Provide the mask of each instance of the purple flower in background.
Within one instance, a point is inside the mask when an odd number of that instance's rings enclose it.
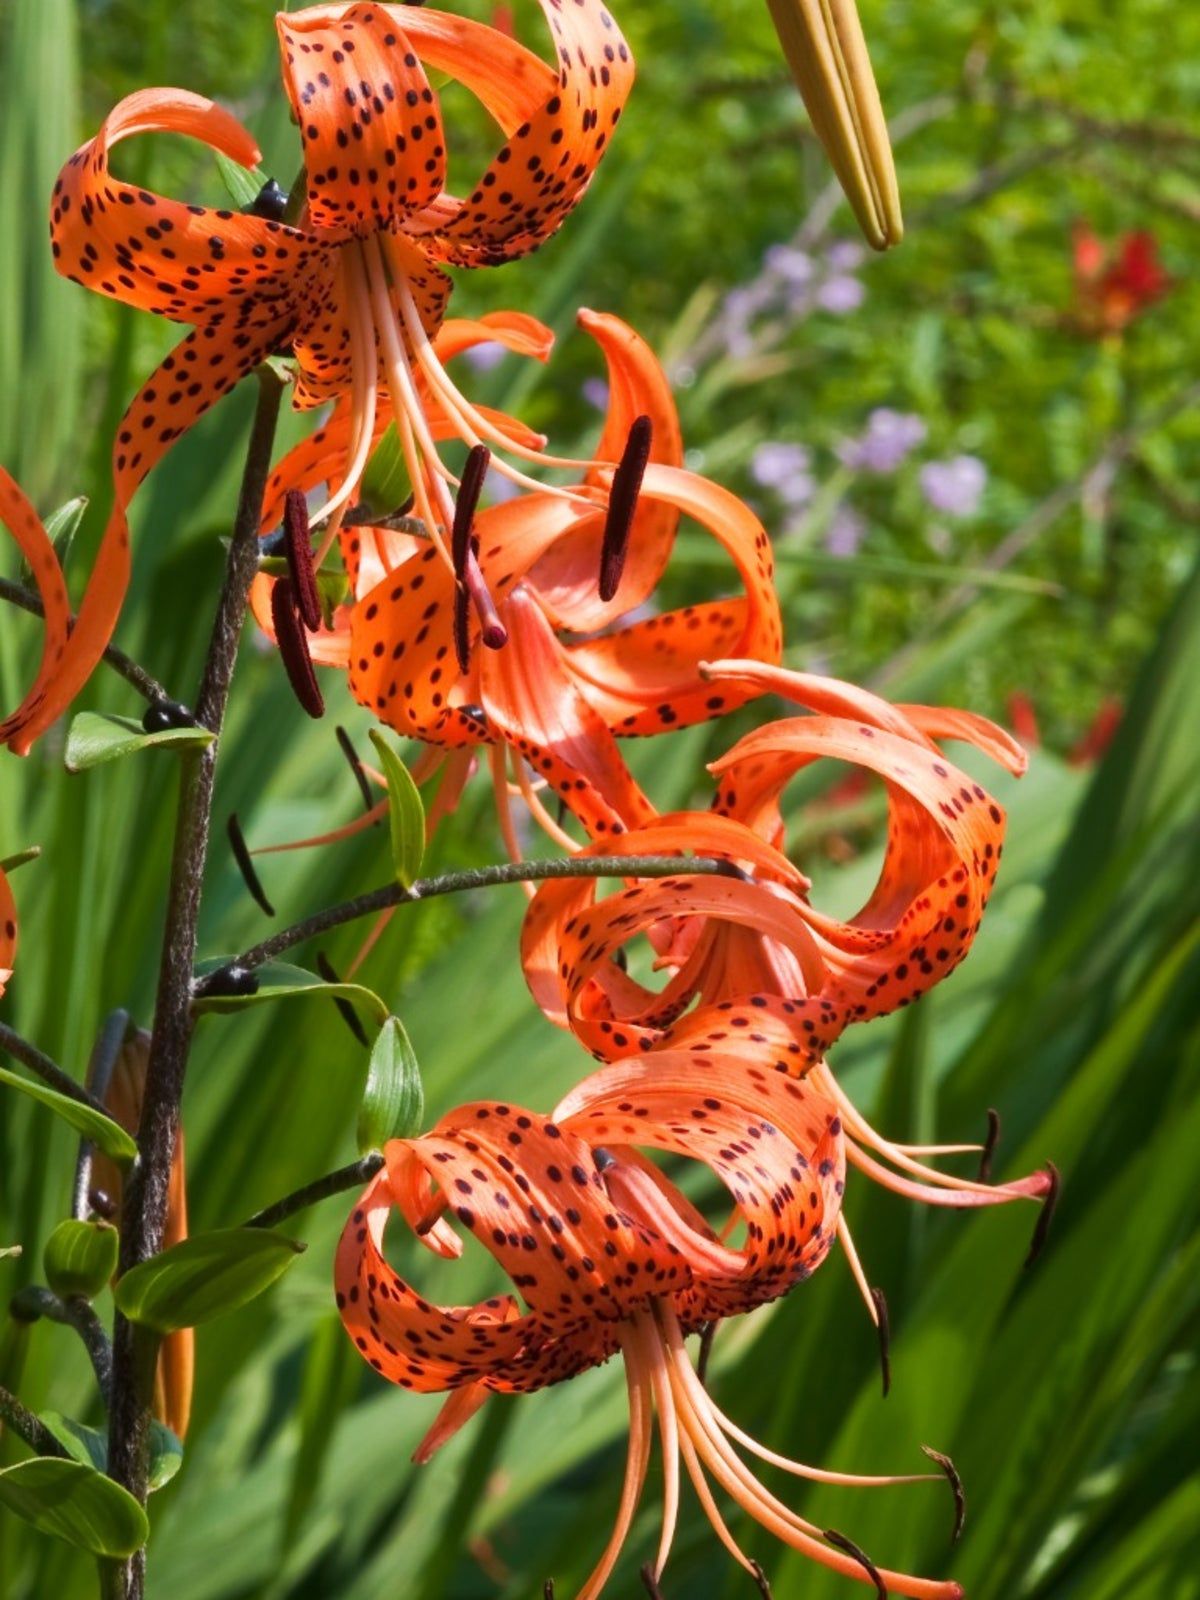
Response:
[[[771,490],[786,504],[793,507],[802,505],[811,499],[816,487],[811,473],[811,456],[807,448],[799,443],[769,442],[759,446],[750,463],[751,476],[760,486]]]
[[[859,269],[864,259],[864,253],[861,246],[852,240],[842,240],[834,243],[829,247],[825,258],[828,269],[835,273],[853,273]]]
[[[836,557],[847,559],[856,555],[867,533],[867,527],[862,515],[843,502],[836,509],[826,532],[825,543],[828,553]]]
[[[816,265],[810,253],[797,247],[785,244],[775,244],[766,251],[763,262],[767,270],[791,285],[801,286],[810,284],[816,272]]]
[[[582,395],[586,402],[598,411],[604,412],[608,408],[609,394],[609,387],[606,381],[597,377],[592,377],[584,381],[581,390]]]
[[[954,517],[970,517],[977,511],[987,480],[987,469],[979,457],[963,454],[944,461],[927,462],[920,470],[920,485],[926,501],[935,510]]]
[[[497,341],[488,341],[467,348],[464,353],[469,364],[479,372],[491,371],[503,358],[506,352],[505,347]]]
[[[915,414],[900,412],[888,407],[878,407],[869,414],[866,428],[859,438],[846,441],[839,447],[838,453],[843,464],[856,470],[880,474],[894,473],[913,450],[924,441],[927,429],[923,420]]]
[[[817,305],[822,309],[835,315],[843,315],[858,309],[865,297],[865,290],[859,279],[846,274],[839,274],[826,279],[818,288],[815,296]]]

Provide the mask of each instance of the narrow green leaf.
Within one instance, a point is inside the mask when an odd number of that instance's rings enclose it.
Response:
[[[89,503],[88,496],[79,496],[65,502],[46,518],[44,526],[61,564],[65,566],[73,540]]]
[[[56,1411],[41,1412],[41,1421],[74,1459],[101,1472],[106,1472],[108,1459],[107,1434]],[[164,1486],[176,1475],[183,1461],[183,1445],[173,1431],[160,1421],[154,1419],[151,1423],[148,1486],[152,1493]]]
[[[347,1336],[339,1318],[334,1312],[319,1320],[314,1327],[302,1376],[298,1406],[299,1440],[291,1475],[291,1485],[284,1522],[283,1539],[285,1551],[293,1547],[319,1489],[329,1453],[329,1446],[340,1415],[353,1399],[360,1385],[361,1357]]]
[[[246,1007],[298,996],[338,996],[362,1005],[383,1024],[389,1014],[388,1007],[379,995],[365,986],[349,982],[329,982],[302,968],[283,962],[268,962],[254,970],[258,985],[252,993],[200,995],[192,1002],[195,1012],[233,1012]],[[196,971],[199,980],[230,965],[230,958],[214,958],[198,964]]]
[[[254,203],[267,180],[267,174],[260,168],[247,169],[220,151],[213,151],[221,179],[229,195],[239,209],[247,208]]]
[[[92,1298],[106,1287],[116,1270],[119,1241],[117,1230],[107,1222],[68,1219],[60,1223],[48,1237],[43,1254],[43,1266],[49,1286],[59,1295]]]
[[[0,1067],[0,1083],[17,1089],[47,1106],[112,1159],[124,1167],[133,1161],[137,1154],[137,1147],[132,1137],[114,1121],[80,1102],[49,1088],[40,1082],[21,1077]]]
[[[369,735],[379,754],[387,781],[392,854],[397,879],[407,889],[411,888],[420,871],[425,845],[425,814],[419,791],[408,770],[380,731],[372,728]]]
[[[0,1503],[35,1527],[95,1555],[121,1559],[130,1556],[145,1543],[150,1529],[145,1512],[127,1491],[81,1460],[39,1456],[0,1472]]]
[[[238,1308],[255,1298],[287,1270],[306,1245],[268,1229],[232,1228],[194,1235],[129,1271],[119,1282],[114,1293],[118,1309],[130,1320],[165,1334],[198,1325]]]
[[[412,491],[411,481],[401,447],[396,426],[392,421],[384,432],[369,459],[359,488],[359,499],[377,516],[388,516],[398,511],[408,500]]]
[[[380,1148],[390,1139],[412,1137],[421,1130],[424,1114],[424,1094],[418,1060],[400,1018],[391,1015],[382,1027],[371,1053],[365,1090],[358,1114],[357,1139],[361,1153]]]
[[[134,719],[91,712],[80,712],[73,718],[68,734],[65,758],[66,769],[74,774],[149,747],[162,746],[182,746],[201,747],[212,743],[215,736],[208,730],[200,727],[171,728],[149,733]]]

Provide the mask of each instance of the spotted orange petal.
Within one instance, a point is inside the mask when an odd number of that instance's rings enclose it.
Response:
[[[0,518],[13,536],[33,574],[43,608],[43,644],[38,671],[28,692],[26,703],[37,698],[63,656],[70,626],[70,606],[62,571],[52,544],[36,512],[16,481],[0,467]],[[19,739],[20,715],[16,713],[0,722],[0,744],[17,735],[13,742],[22,754],[29,744]]]
[[[683,469],[651,465],[645,473],[641,495],[692,517],[708,528],[731,555],[747,592],[745,599],[695,605],[637,622],[606,636],[571,647],[572,668],[586,686],[588,698],[608,723],[622,734],[648,734],[705,720],[741,705],[760,690],[745,682],[709,683],[700,672],[700,663],[731,653],[777,663],[782,649],[782,628],[769,541],[761,524],[745,504],[723,488]]]
[[[557,82],[544,102],[518,126],[454,218],[429,237],[429,247],[441,260],[464,266],[490,265],[522,256],[548,239],[584,194],[618,121],[634,77],[633,59],[613,19],[600,0],[539,0],[552,32],[560,66]]]
[[[819,1266],[832,1244],[845,1178],[844,1138],[836,1104],[812,1084],[792,1079],[762,1063],[693,1050],[665,1049],[614,1063],[590,1075],[563,1100],[552,1115],[560,1125],[611,1151],[620,1165],[626,1147],[650,1148],[706,1163],[727,1188],[747,1229],[735,1273],[698,1273],[676,1303],[685,1326],[752,1309],[783,1294]],[[662,1197],[695,1230],[699,1220],[652,1168],[648,1170]],[[608,1174],[610,1192],[620,1192]]]
[[[330,268],[330,252],[318,241],[280,223],[231,211],[188,205],[122,182],[109,171],[109,150],[120,141],[144,132],[172,132],[196,138],[246,167],[254,166],[260,155],[254,140],[233,116],[211,101],[180,89],[145,89],[128,96],[111,111],[96,136],[69,158],[54,188],[51,217],[52,248],[58,272],[95,291],[176,321],[199,324],[211,321],[216,310],[242,306],[242,322],[278,322],[282,306],[297,306]]]
[[[529,575],[548,613],[558,625],[581,633],[604,627],[648,599],[667,566],[679,520],[679,511],[675,504],[643,494],[634,513],[622,579],[611,602],[601,601],[598,586],[603,525],[598,518],[557,540],[538,561]],[[651,423],[650,462],[668,466],[683,466],[683,445],[680,425],[669,382],[651,348],[621,318],[585,310],[578,312],[577,323],[599,344],[606,363],[609,397],[604,426],[593,456],[597,463],[618,463],[635,420],[645,415]],[[586,483],[600,490],[611,474],[593,466],[584,477]]]
[[[563,651],[537,601],[521,585],[498,608],[509,637],[503,650],[480,652],[479,673],[482,704],[490,722],[538,776],[544,778],[594,838],[611,837],[652,818],[654,810],[631,775],[608,728],[577,689],[564,665]]]
[[[334,18],[323,10],[277,13],[276,22],[283,65],[283,80],[303,137],[309,217],[314,228],[365,235],[424,208],[441,193],[445,180],[446,154],[439,106],[412,44],[397,19],[374,0],[360,0]]]

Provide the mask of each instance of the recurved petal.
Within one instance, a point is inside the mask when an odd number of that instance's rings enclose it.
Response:
[[[501,310],[487,313],[477,319],[449,318],[442,324],[434,341],[435,353],[443,363],[468,349],[487,343],[498,343],[514,353],[530,357],[544,363],[548,360],[553,348],[555,336],[551,329],[530,314],[512,311]]]
[[[854,0],[767,0],[786,57],[813,124],[869,244],[881,250],[898,244],[903,236],[903,224],[889,136]]]
[[[691,606],[639,621],[598,639],[571,647],[570,662],[592,704],[619,734],[649,734],[702,721],[739,706],[760,691],[749,682],[710,683],[700,671],[701,664],[730,653],[776,664],[782,651],[782,627],[769,540],[760,522],[743,502],[720,486],[681,468],[650,465],[643,480],[642,498],[673,508],[703,524],[729,552],[745,588],[745,598]]]
[[[490,723],[539,777],[544,777],[593,838],[611,838],[650,819],[655,812],[627,768],[611,732],[582,695],[564,661],[564,653],[539,605],[523,586],[518,586],[498,608],[509,641],[500,651],[479,651],[479,677],[482,703]]]
[[[530,575],[544,604],[558,625],[583,633],[605,626],[649,598],[667,565],[681,513],[673,503],[642,494],[634,513],[622,579],[612,601],[602,602],[598,587],[603,527],[598,520],[564,536],[548,549]],[[648,418],[651,426],[650,463],[682,467],[684,443],[670,385],[652,349],[621,318],[584,309],[578,313],[577,322],[598,343],[605,358],[609,398],[604,426],[593,460],[614,466],[621,458],[633,424],[640,416]],[[584,481],[600,490],[612,474],[593,466]]]
[[[773,818],[779,792],[794,773],[824,756],[878,772],[887,786],[889,810],[888,840],[880,877],[869,900],[854,918],[845,923],[806,907],[806,913],[832,974],[824,994],[859,1018],[885,1013],[923,993],[952,970],[968,952],[991,890],[1003,842],[1004,812],[980,785],[948,762],[940,752],[887,731],[837,718],[817,716],[774,723],[744,738],[712,768],[719,781],[717,808],[753,826]]]
[[[814,1270],[831,1247],[844,1184],[844,1138],[835,1103],[811,1084],[771,1069],[769,1048],[756,1060],[691,1049],[663,1049],[609,1065],[585,1079],[555,1108],[554,1119],[594,1145],[600,1144],[622,1162],[625,1147],[650,1148],[706,1163],[728,1190],[746,1229],[737,1272],[704,1270],[693,1262],[693,1282],[678,1301],[686,1325],[747,1310],[779,1296]],[[694,1232],[699,1225],[693,1208],[659,1177],[659,1193]]]
[[[560,69],[543,103],[518,126],[454,218],[428,237],[430,250],[449,263],[465,266],[492,265],[521,256],[548,239],[583,195],[606,148],[633,82],[633,59],[613,19],[600,0],[539,0],[552,32]]]
[[[146,89],[130,95],[112,110],[97,134],[67,161],[55,185],[51,210],[52,248],[58,272],[103,294],[176,321],[201,324],[212,319],[215,310],[252,300],[265,317],[278,318],[283,307],[301,305],[314,280],[330,270],[327,246],[281,223],[235,212],[188,205],[122,182],[109,171],[109,152],[115,144],[138,133],[160,131],[189,135],[250,168],[260,155],[252,138],[233,116],[211,101],[180,89]]]
[[[4,469],[0,467],[0,518],[13,536],[33,574],[43,608],[43,643],[38,671],[28,692],[27,701],[36,698],[56,668],[65,648],[70,625],[70,606],[62,571],[52,544],[39,517],[18,484]],[[7,741],[18,724],[15,716],[0,722],[0,742]],[[17,745],[22,754],[29,747]]]
[[[308,213],[314,228],[365,235],[422,209],[442,193],[447,159],[439,106],[412,43],[397,18],[375,0],[362,0],[332,15],[326,7],[276,15],[284,83],[301,131],[307,180]]]
[[[3,739],[21,754],[62,714],[89,678],[111,639],[128,584],[131,558],[127,509],[140,483],[179,437],[278,345],[291,319],[262,322],[262,312],[247,301],[193,331],[167,356],[143,386],[122,418],[113,450],[114,503],[73,628],[53,668],[0,728]]]

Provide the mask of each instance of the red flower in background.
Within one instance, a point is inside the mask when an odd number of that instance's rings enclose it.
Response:
[[[1128,324],[1171,291],[1174,281],[1161,265],[1155,236],[1144,230],[1123,233],[1113,245],[1103,241],[1085,224],[1080,223],[1074,231],[1073,255],[1077,320],[1081,330],[1096,337],[1122,333]]]

